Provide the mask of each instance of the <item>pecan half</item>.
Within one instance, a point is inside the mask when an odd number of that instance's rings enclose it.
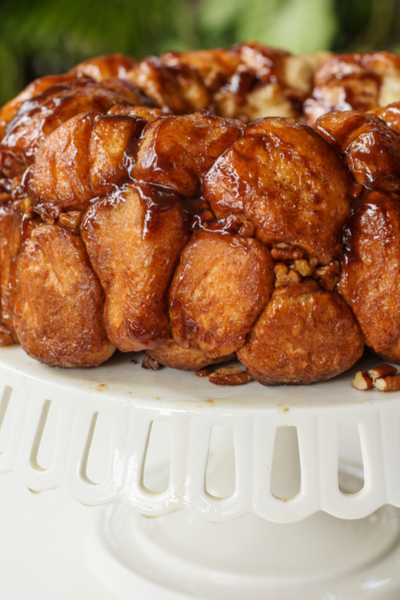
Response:
[[[368,375],[372,378],[373,383],[376,379],[388,376],[392,376],[397,374],[397,370],[394,366],[387,364],[383,364],[368,371]]]
[[[286,261],[290,262],[296,260],[305,258],[306,254],[302,248],[285,243],[278,243],[274,245],[271,251],[272,256],[275,260],[280,261]]]
[[[355,377],[352,381],[352,386],[357,389],[360,390],[368,390],[372,389],[373,385],[372,379],[371,378],[368,373],[369,372],[364,372],[358,371],[360,372],[357,372]]]
[[[393,376],[380,377],[376,379],[373,383],[374,386],[377,390],[385,392],[396,391],[400,390],[400,374],[397,374]]]
[[[214,384],[219,385],[241,385],[250,382],[253,378],[246,370],[242,370],[240,366],[235,366],[233,367],[224,367],[217,370],[209,375],[209,381]]]

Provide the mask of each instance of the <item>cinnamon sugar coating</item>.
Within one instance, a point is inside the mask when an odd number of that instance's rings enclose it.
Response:
[[[316,282],[310,281],[276,289],[259,319],[253,328],[246,344],[237,352],[237,356],[255,379],[266,385],[287,384],[306,384],[329,379],[348,369],[361,357],[364,347],[363,336],[350,310],[339,294],[322,291]]]
[[[83,366],[97,366],[109,358],[116,349],[107,338],[102,319],[102,310],[104,303],[104,294],[91,266],[82,241],[77,237],[54,225],[44,225],[36,228],[21,250],[16,270],[14,322],[17,335],[25,351],[31,356],[52,366],[72,367]]]
[[[147,354],[164,366],[181,370],[185,370],[198,371],[209,365],[225,362],[234,358],[234,355],[232,355],[216,358],[212,358],[208,356],[199,348],[195,346],[184,347],[179,344],[173,339],[168,339],[165,343],[155,349],[147,351]]]
[[[269,250],[257,240],[234,235],[200,231],[195,233],[183,252],[178,266],[175,271],[169,294],[169,310],[173,337],[182,346],[187,348],[194,343],[209,357],[216,358],[231,354],[243,345],[256,319],[273,291],[274,280],[273,263]]]

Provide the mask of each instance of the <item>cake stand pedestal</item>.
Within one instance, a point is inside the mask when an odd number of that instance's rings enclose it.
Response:
[[[400,394],[363,393],[350,388],[355,369],[331,382],[305,387],[265,388],[254,382],[240,388],[218,388],[193,374],[164,369],[151,374],[132,362],[132,356],[117,356],[98,369],[66,371],[46,368],[26,356],[20,348],[2,349],[0,357],[0,471],[16,470],[28,487],[37,492],[63,485],[75,499],[87,505],[108,504],[88,539],[88,560],[102,582],[124,599],[169,600],[184,598],[271,600],[356,600],[360,598],[399,599],[400,589]],[[353,439],[348,438],[342,450],[343,434],[352,430],[360,441],[361,455],[352,467]],[[376,358],[364,361],[362,369],[377,363]]]

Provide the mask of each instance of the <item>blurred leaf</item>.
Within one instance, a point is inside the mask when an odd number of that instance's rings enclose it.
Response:
[[[12,50],[4,41],[0,40],[0,71],[1,75],[0,80],[0,106],[19,92],[24,83],[22,69],[17,56],[15,56]]]
[[[122,52],[140,59],[146,55],[159,54],[168,50],[183,50],[204,47],[229,46],[235,42],[256,39],[264,43],[300,53],[332,48],[338,52],[387,48],[400,48],[400,0],[167,0],[30,0],[0,0],[0,65],[2,77],[0,83],[0,103],[14,95],[18,89],[34,78],[49,73],[64,72],[79,62],[100,54]]]
[[[329,0],[287,0],[282,2],[259,0],[252,0],[253,6],[245,12],[238,26],[238,36],[240,40],[245,40],[255,36],[259,41],[272,46],[280,47],[295,53],[305,53],[328,49],[331,44],[337,25],[333,8],[333,2]],[[270,5],[275,5],[274,10],[270,12],[266,9]]]

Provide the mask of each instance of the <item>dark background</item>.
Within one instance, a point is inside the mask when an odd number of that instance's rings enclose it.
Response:
[[[229,46],[233,43],[253,39],[297,53],[305,53],[317,50],[330,49],[340,52],[345,51],[384,49],[400,50],[400,0],[95,0],[0,0],[0,104],[14,96],[30,81],[45,74],[64,72],[82,60],[101,54],[122,52],[139,59],[150,54],[159,54],[168,50],[181,50],[205,47]]]

